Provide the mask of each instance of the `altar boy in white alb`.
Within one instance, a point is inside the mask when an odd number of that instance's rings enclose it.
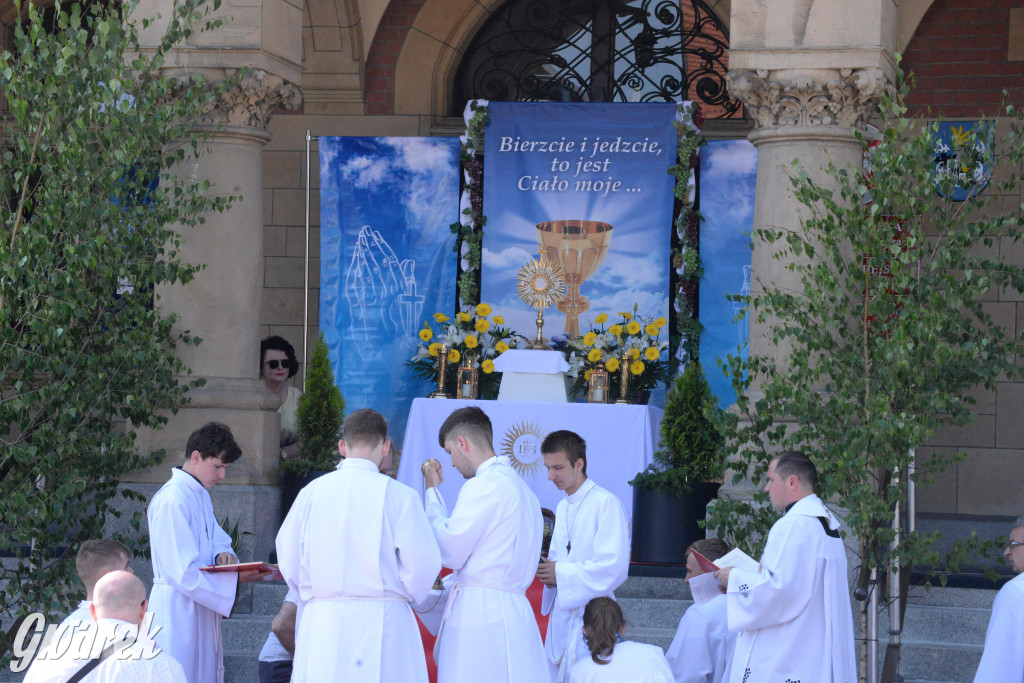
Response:
[[[1019,517],[1010,533],[1004,554],[1017,576],[1002,587],[995,598],[985,640],[984,651],[973,683],[988,683],[996,681],[1024,682],[1024,517]]]
[[[441,550],[442,563],[454,570],[455,577],[433,652],[438,666],[438,683],[539,683],[549,678],[538,626],[525,592],[533,581],[541,551],[543,524],[539,501],[505,457],[495,456],[492,445],[492,428],[488,416],[476,406],[454,410],[439,430],[439,443],[450,454],[453,466],[466,478],[450,516],[436,486],[442,481],[440,464],[435,461],[423,469],[428,488],[424,501],[427,514]]]
[[[584,608],[591,599],[599,597],[614,598],[613,591],[627,579],[629,559],[629,537],[628,522],[621,503],[616,496],[593,482],[587,475],[586,442],[577,434],[566,429],[549,433],[542,442],[541,450],[550,480],[568,496],[557,504],[555,523],[548,557],[540,560],[536,575],[545,586],[541,613],[550,614],[545,645],[552,683],[564,683],[573,664],[579,659],[591,656],[582,636]]]
[[[339,447],[345,458],[337,470],[315,480],[301,491],[276,537],[280,569],[293,594],[299,596],[291,682],[296,683],[334,681],[349,683],[426,683],[428,679],[420,632],[410,606],[425,599],[441,569],[441,556],[415,491],[377,471],[390,451],[386,420],[374,410],[364,409],[351,413],[345,421]]]
[[[778,455],[770,464],[766,489],[775,510],[785,514],[773,525],[757,572],[725,567],[715,575],[727,587],[727,611],[729,630],[738,633],[730,670],[730,683],[778,683],[785,680],[821,683],[857,683],[845,547],[838,531],[839,523],[814,492],[818,474],[812,462],[802,453],[791,451]]]
[[[170,479],[153,497],[147,511],[154,578],[149,604],[156,643],[182,665],[189,683],[222,683],[224,676],[221,619],[231,614],[238,583],[259,580],[264,575],[257,571],[212,574],[200,571],[200,567],[216,564],[231,564],[239,561],[232,551],[230,538],[217,522],[208,490],[222,480],[229,464],[237,460],[242,454],[227,426],[211,422],[193,432],[189,437],[184,466],[174,468]]]

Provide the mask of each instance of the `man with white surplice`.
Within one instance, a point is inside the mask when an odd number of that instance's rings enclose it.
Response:
[[[586,443],[578,434],[567,430],[558,430],[547,435],[540,446],[550,481],[567,495],[558,505],[549,554],[539,562],[537,578],[545,585],[541,613],[550,614],[545,645],[552,683],[564,683],[575,661],[591,656],[582,636],[584,608],[591,599],[599,597],[615,598],[613,592],[627,579],[629,560],[629,539],[628,522],[621,503],[616,496],[593,482],[587,475]]]
[[[428,681],[422,642],[410,604],[424,600],[441,568],[440,554],[415,491],[378,471],[390,451],[386,421],[378,412],[364,408],[348,415],[339,447],[345,458],[336,470],[315,480],[301,491],[277,535],[277,551],[281,572],[294,595],[298,596],[294,658],[291,680],[295,683],[311,681],[344,681],[348,683],[424,683]]]
[[[821,683],[857,683],[845,547],[839,533],[839,522],[814,493],[818,472],[809,458],[800,452],[790,451],[778,455],[770,464],[766,488],[773,507],[783,515],[771,528],[757,572],[727,566],[714,574],[727,588],[727,617],[730,631],[738,633],[730,670],[729,683],[776,683],[787,680]]]
[[[439,429],[439,443],[451,457],[453,466],[467,479],[460,490],[454,509],[449,513],[437,487],[443,479],[440,464],[435,461],[423,469],[427,488],[424,505],[441,552],[442,563],[455,572],[435,646],[434,656],[438,666],[438,683],[537,683],[549,678],[538,626],[525,592],[533,581],[541,551],[543,527],[539,501],[506,458],[495,454],[492,445],[492,425],[486,414],[476,406],[455,410]]]

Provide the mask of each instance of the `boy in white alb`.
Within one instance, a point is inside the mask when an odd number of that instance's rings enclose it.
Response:
[[[559,501],[549,554],[538,564],[537,577],[544,585],[541,614],[550,614],[545,645],[552,683],[563,683],[577,659],[590,656],[582,637],[583,611],[589,600],[598,597],[614,597],[613,592],[627,579],[629,559],[628,521],[618,498],[587,477],[586,442],[577,434],[566,429],[549,433],[542,442],[541,450],[550,480],[568,496]]]
[[[171,478],[153,497],[147,511],[154,578],[150,601],[156,643],[181,664],[190,683],[222,683],[224,678],[221,618],[230,615],[239,582],[258,581],[265,575],[256,570],[238,573],[210,573],[199,571],[202,566],[237,563],[238,559],[232,552],[230,538],[215,519],[208,489],[222,481],[229,464],[237,460],[241,453],[228,427],[218,423],[208,423],[191,434],[187,444],[184,465],[173,469]]]

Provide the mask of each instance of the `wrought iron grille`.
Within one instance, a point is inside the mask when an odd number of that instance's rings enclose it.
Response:
[[[723,23],[699,0],[510,0],[492,15],[467,50],[457,72],[454,91],[453,114],[460,115],[467,100],[477,98],[501,101],[623,102],[695,100],[704,105],[706,118],[733,118],[741,115],[740,102],[729,99],[725,83],[728,41]]]

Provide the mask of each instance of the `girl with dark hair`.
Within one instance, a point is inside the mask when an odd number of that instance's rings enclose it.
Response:
[[[674,683],[674,679],[661,647],[623,640],[626,626],[620,606],[610,597],[598,597],[588,602],[584,610],[583,621],[584,637],[591,652],[591,659],[580,659],[570,670],[568,683]]]
[[[302,392],[288,384],[288,380],[298,373],[298,363],[293,346],[286,339],[275,335],[261,340],[260,374],[269,392],[281,400],[281,404],[277,411],[281,417],[280,449],[282,459],[291,459],[297,457],[299,450],[299,438],[297,428],[297,414],[298,400]]]

